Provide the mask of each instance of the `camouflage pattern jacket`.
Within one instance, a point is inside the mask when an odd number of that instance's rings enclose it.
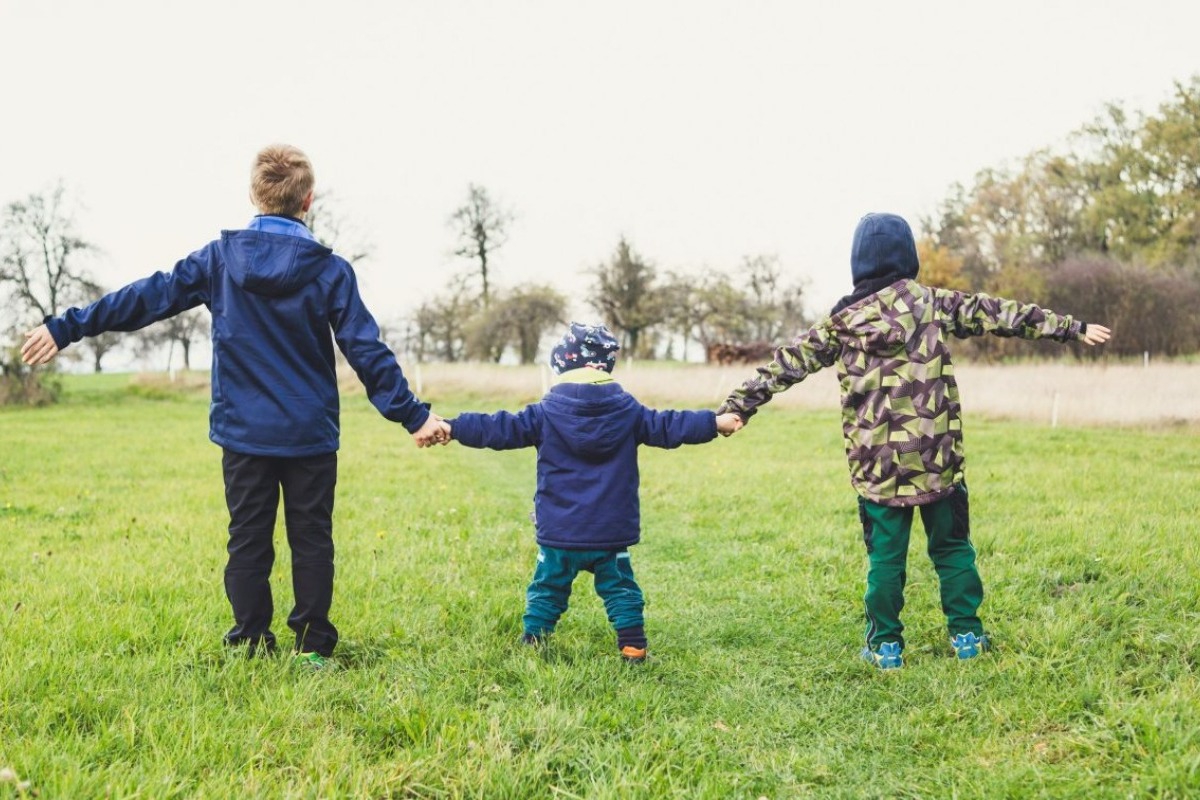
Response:
[[[733,411],[747,418],[775,395],[820,369],[837,364],[840,386],[844,438],[852,484],[861,497],[883,505],[903,507],[927,504],[947,496],[963,479],[964,460],[959,397],[947,342],[949,334],[962,338],[988,333],[1032,339],[1044,338],[1064,342],[1080,337],[1082,323],[1032,305],[988,296],[931,288],[910,280],[901,280],[825,318],[786,347],[776,348],[773,360],[728,397],[718,413]]]

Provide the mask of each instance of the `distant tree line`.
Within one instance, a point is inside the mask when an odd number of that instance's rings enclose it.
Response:
[[[983,169],[969,186],[955,185],[934,213],[920,221],[922,280],[936,286],[1027,299],[1113,328],[1116,335],[1104,353],[1173,356],[1200,351],[1200,78],[1175,84],[1172,96],[1152,114],[1132,113],[1116,103],[1071,136],[1065,149],[1038,149],[1012,167]],[[748,255],[731,270],[660,270],[622,236],[607,259],[586,270],[588,308],[620,336],[625,357],[722,360],[752,357],[806,326],[803,283],[788,280],[776,255]],[[496,256],[506,243],[516,216],[481,186],[470,185],[464,203],[446,219],[455,243],[453,253],[469,265],[445,281],[446,290],[424,301],[410,317],[385,327],[394,345],[420,360],[534,362],[547,335],[567,322],[568,300],[553,284],[531,283],[507,286],[498,278]],[[46,317],[99,298],[107,289],[93,274],[98,248],[80,235],[63,185],[7,204],[0,213],[0,402],[49,402],[55,384],[37,379],[19,361],[22,333]],[[115,349],[125,346],[144,357],[165,351],[170,362],[178,351],[184,368],[191,368],[191,347],[209,337],[208,312],[197,309],[130,337],[112,334],[87,339],[68,355],[85,359],[96,372]],[[308,220],[317,238],[354,262],[367,258],[373,248],[346,223],[329,194],[321,194]],[[1018,353],[1004,338],[983,337],[963,343],[968,352],[989,359]]]
[[[1200,129],[1200,76],[1176,85],[1171,97],[1152,114],[1132,114],[1117,103],[1072,135],[1065,153],[1045,148],[1028,155],[1013,169],[983,169],[970,187],[955,185],[934,216],[922,221],[921,253],[925,279],[947,287],[1030,299],[1081,318],[1111,325],[1116,335],[1103,351],[1112,354],[1190,355],[1200,349]],[[989,336],[969,342],[983,356],[1006,356],[1012,344]]]
[[[636,357],[693,358],[688,346],[693,341],[700,345],[699,356],[712,361],[715,345],[748,346],[778,342],[801,330],[806,322],[802,282],[788,282],[778,258],[773,255],[746,256],[734,270],[708,269],[698,274],[670,270],[662,275],[622,238],[609,261],[591,269],[592,282],[591,306],[622,335],[627,353]]]
[[[596,317],[620,335],[624,357],[682,359],[700,356],[708,360],[716,343],[744,346],[753,343],[776,342],[802,327],[805,320],[802,283],[786,283],[778,257],[765,255],[746,257],[734,275],[712,269],[698,275],[673,271],[662,273],[622,236],[609,259],[585,271],[589,281],[586,303]],[[506,242],[515,214],[498,206],[483,187],[470,186],[466,203],[449,217],[459,243],[454,253],[469,259],[473,267],[455,275],[442,293],[423,302],[400,333],[404,348],[422,360],[459,361],[500,361],[506,353],[522,364],[537,359],[543,338],[566,323],[567,298],[552,285],[528,283],[509,289],[494,290],[494,254]],[[688,351],[691,343],[699,343],[700,349]]]
[[[455,238],[454,254],[470,262],[470,267],[451,276],[444,291],[420,305],[403,329],[402,348],[420,360],[498,362],[509,352],[521,363],[530,363],[536,358],[541,341],[548,329],[563,322],[568,300],[551,285],[528,283],[506,289],[494,282],[494,255],[507,241],[515,214],[495,200],[486,188],[473,184],[468,187],[466,202],[451,214],[447,222]]]

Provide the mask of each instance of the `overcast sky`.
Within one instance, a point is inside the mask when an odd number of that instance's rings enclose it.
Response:
[[[282,140],[303,147],[314,161],[319,189],[333,191],[340,211],[374,247],[374,258],[358,267],[367,303],[383,321],[410,310],[466,264],[454,258],[447,218],[475,181],[516,212],[509,242],[494,259],[494,283],[549,282],[580,298],[588,282],[581,272],[609,258],[621,234],[661,270],[735,269],[744,255],[777,254],[788,276],[808,281],[812,308],[826,307],[849,288],[848,251],[853,226],[866,211],[895,211],[914,222],[933,211],[952,185],[1045,146],[1058,146],[1112,100],[1149,112],[1169,98],[1173,82],[1200,72],[1200,2],[1014,0],[1005,3],[763,2],[509,2],[173,2],[0,0],[0,70],[4,111],[0,127],[0,204],[45,190],[61,179],[80,206],[77,226],[104,251],[93,270],[113,287],[164,268],[229,228],[242,227],[255,211],[246,198],[250,160],[261,145]]]

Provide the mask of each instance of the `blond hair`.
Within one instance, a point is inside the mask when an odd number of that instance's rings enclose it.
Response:
[[[261,213],[295,217],[299,218],[303,212],[304,200],[313,189],[315,181],[311,163],[303,151],[291,145],[273,144],[261,149],[255,158],[252,170],[251,197]]]

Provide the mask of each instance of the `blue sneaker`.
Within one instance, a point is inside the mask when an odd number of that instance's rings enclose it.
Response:
[[[958,660],[965,660],[974,658],[991,649],[990,642],[986,634],[977,636],[973,633],[956,634],[950,641]]]
[[[899,642],[885,642],[880,644],[878,650],[872,650],[868,647],[864,647],[861,654],[862,659],[881,670],[898,669],[904,665]]]

